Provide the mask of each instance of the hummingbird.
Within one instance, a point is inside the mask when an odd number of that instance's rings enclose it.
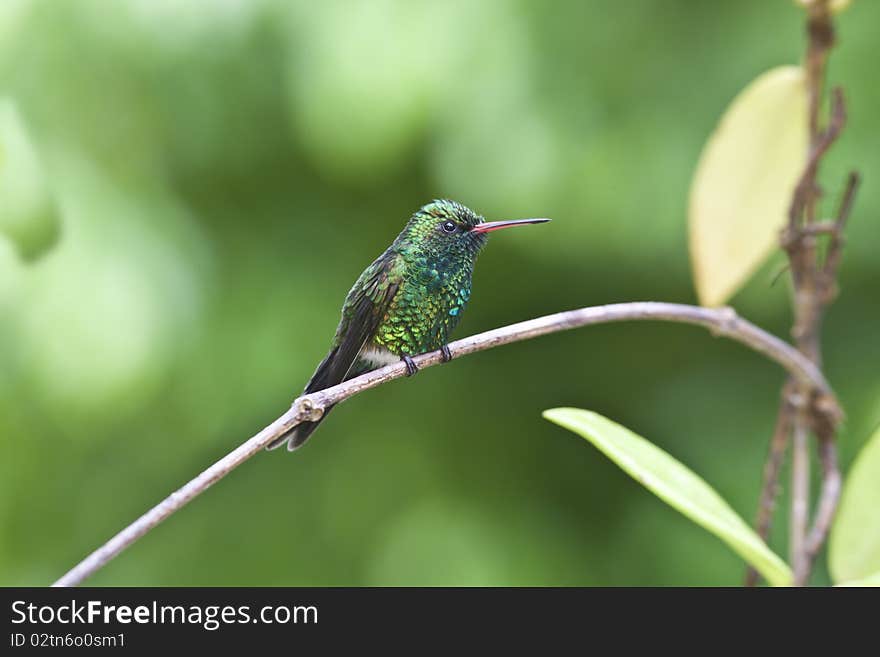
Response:
[[[472,276],[475,260],[487,241],[489,233],[511,227],[548,222],[547,218],[535,218],[486,222],[483,217],[456,201],[442,199],[426,204],[413,214],[406,225],[390,246],[364,270],[349,292],[342,307],[341,318],[328,354],[319,365],[306,386],[303,394],[322,390],[382,366],[404,360],[409,377],[418,371],[412,356],[441,349],[444,363],[453,357],[448,345],[450,335],[460,320],[471,296]],[[275,449],[286,442],[289,451],[293,451],[303,445],[331,410],[332,406],[325,409],[321,420],[301,422],[266,448]]]

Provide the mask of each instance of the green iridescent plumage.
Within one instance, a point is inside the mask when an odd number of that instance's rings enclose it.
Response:
[[[387,250],[364,271],[351,289],[343,305],[341,319],[329,352],[306,387],[305,393],[321,390],[383,365],[404,359],[411,374],[416,371],[410,357],[442,348],[447,359],[452,357],[446,345],[470,298],[473,265],[490,231],[513,225],[546,221],[541,219],[485,223],[483,218],[459,203],[448,200],[437,200],[419,209]],[[303,422],[269,446],[270,450],[286,441],[290,450],[302,445],[320,422]]]
[[[470,297],[473,266],[476,256],[486,240],[486,234],[471,233],[454,240],[437,229],[437,219],[453,214],[465,225],[475,225],[479,219],[469,210],[447,201],[426,206],[389,249],[368,271],[376,267],[387,273],[387,277],[396,286],[396,294],[388,302],[371,344],[379,349],[383,348],[400,357],[436,350],[446,344],[449,336],[457,324]]]

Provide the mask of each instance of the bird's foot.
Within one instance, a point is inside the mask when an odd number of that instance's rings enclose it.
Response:
[[[448,344],[444,344],[441,348],[441,352],[442,356],[441,359],[443,363],[447,363],[451,361],[453,357],[450,349]]]
[[[409,355],[406,355],[401,358],[406,363],[407,372],[407,376],[410,377],[414,375],[420,370],[413,360]]]

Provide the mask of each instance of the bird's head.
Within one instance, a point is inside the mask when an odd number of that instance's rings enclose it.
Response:
[[[465,206],[455,201],[443,199],[426,204],[415,213],[401,235],[408,243],[414,245],[421,251],[432,253],[475,257],[486,243],[488,233],[511,227],[546,222],[550,219],[540,218],[486,222],[484,218]]]

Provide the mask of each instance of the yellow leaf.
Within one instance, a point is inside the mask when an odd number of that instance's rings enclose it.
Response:
[[[828,5],[831,12],[835,14],[840,12],[847,8],[851,4],[851,0],[829,0]],[[795,0],[796,4],[806,8],[820,0]]]
[[[791,196],[806,159],[807,147],[806,89],[803,68],[787,66],[773,69],[759,76],[734,99],[704,147],[692,182],[689,207],[690,249],[698,297],[703,306],[721,306],[752,274],[777,244],[779,232],[784,225]]]

